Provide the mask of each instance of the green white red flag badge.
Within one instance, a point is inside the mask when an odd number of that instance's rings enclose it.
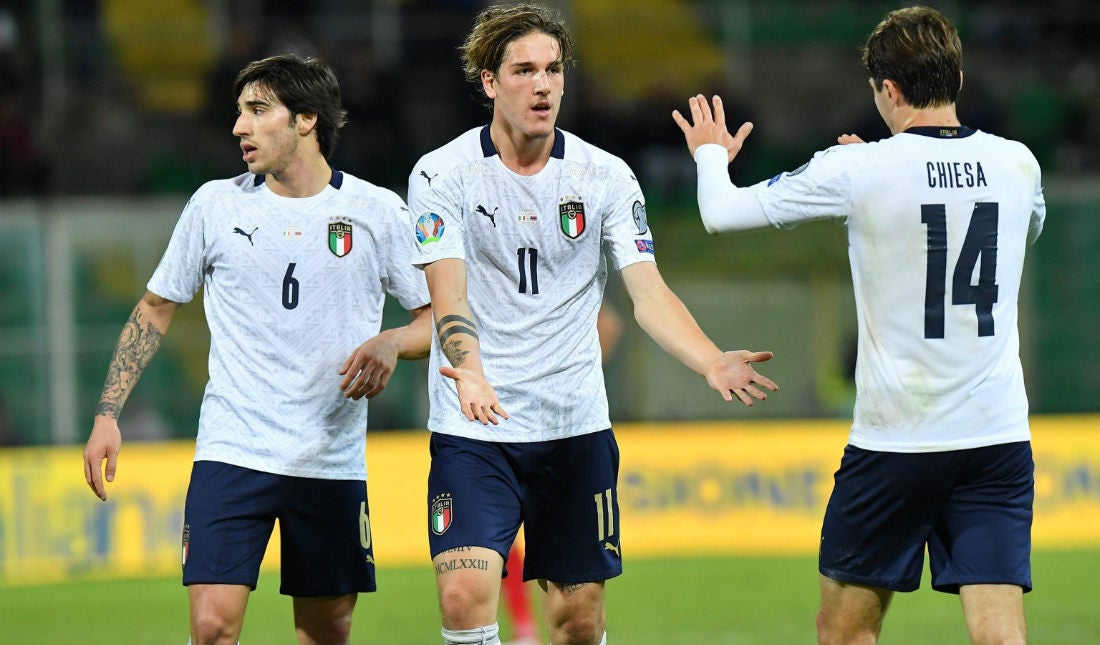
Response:
[[[328,240],[329,250],[338,257],[343,257],[350,253],[352,246],[352,224],[343,222],[330,222],[328,226],[329,231]]]
[[[563,202],[559,204],[559,211],[561,227],[562,232],[568,237],[572,239],[576,239],[584,232],[586,225],[586,219],[584,211],[584,203],[578,200],[572,200]]]
[[[450,493],[445,493],[435,497],[432,502],[431,509],[431,528],[434,533],[441,536],[451,526],[453,519],[453,500]]]

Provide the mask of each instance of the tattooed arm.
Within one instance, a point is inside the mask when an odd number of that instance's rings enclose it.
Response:
[[[499,424],[498,414],[507,420],[508,416],[501,406],[495,392],[484,376],[477,328],[466,297],[466,266],[462,259],[441,259],[424,267],[440,345],[451,366],[440,366],[440,373],[455,380],[459,395],[461,410],[468,420],[472,421],[476,419],[483,424]]]
[[[94,493],[102,500],[107,499],[105,482],[113,481],[121,442],[121,435],[117,421],[120,412],[133,388],[157,351],[179,304],[147,291],[133,310],[120,335],[110,363],[99,403],[96,409],[93,428],[84,452],[84,472],[86,481]],[[107,462],[105,473],[101,473],[104,458]]]

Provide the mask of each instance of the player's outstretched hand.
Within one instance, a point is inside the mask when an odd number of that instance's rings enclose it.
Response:
[[[753,399],[764,400],[768,396],[760,387],[776,392],[779,388],[772,380],[756,372],[751,363],[768,361],[774,356],[771,351],[755,352],[744,350],[723,352],[711,362],[706,371],[706,379],[709,385],[720,393],[727,402],[732,402],[734,396],[738,397],[746,406],[753,406]]]
[[[456,368],[449,366],[441,366],[440,373],[444,376],[455,380],[459,396],[461,411],[469,421],[479,420],[484,426],[490,423],[494,425],[500,424],[496,414],[508,420],[508,415],[501,405],[493,388],[481,374],[465,368]]]
[[[91,489],[101,500],[106,501],[107,497],[105,482],[113,482],[117,466],[117,459],[121,444],[121,434],[115,418],[96,415],[92,431],[83,453],[84,475],[87,483]],[[106,467],[104,473],[102,464],[106,459]]]
[[[745,122],[739,127],[735,135],[731,135],[727,128],[722,100],[717,94],[713,98],[713,113],[710,105],[704,96],[700,94],[689,99],[691,118],[690,122],[677,110],[672,111],[672,117],[684,134],[690,154],[694,156],[696,149],[703,144],[714,143],[721,145],[727,149],[728,162],[733,162],[753,128],[752,122]]]
[[[363,398],[373,398],[385,388],[395,368],[399,355],[398,343],[389,335],[384,332],[373,337],[355,349],[346,361],[338,373],[344,377],[339,385],[344,397],[356,400]]]
[[[843,134],[837,137],[837,142],[842,145],[846,145],[858,143],[865,143],[858,135],[852,134]]]

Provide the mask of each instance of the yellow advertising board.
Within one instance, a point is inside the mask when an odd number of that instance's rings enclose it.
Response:
[[[624,558],[692,554],[812,554],[817,548],[820,520],[848,432],[844,421],[771,421],[616,425],[621,452],[619,495]],[[83,481],[80,447],[8,449],[0,452],[0,584],[39,583],[77,578],[164,576],[180,572],[182,513],[193,451],[190,441],[159,444],[128,443],[121,452],[117,480],[108,486],[108,502],[99,502]],[[1100,416],[1032,418],[1033,442],[1036,463],[1035,548],[1100,548]],[[428,433],[373,433],[368,440],[370,514],[376,559],[380,566],[426,565]],[[265,558],[265,569],[278,567],[277,535]]]

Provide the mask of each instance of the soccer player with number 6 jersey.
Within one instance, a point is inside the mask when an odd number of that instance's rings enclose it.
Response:
[[[604,581],[621,573],[621,541],[617,495],[618,449],[610,424],[596,324],[610,258],[633,302],[635,318],[646,332],[729,401],[736,397],[749,406],[776,385],[751,367],[771,357],[771,352],[722,351],[707,337],[658,272],[644,198],[634,175],[622,160],[555,127],[564,87],[565,66],[572,61],[573,42],[559,15],[538,5],[490,6],[478,16],[462,50],[467,78],[483,92],[493,110],[491,124],[471,130],[420,159],[409,178],[410,234],[416,264],[423,267],[432,299],[436,331],[429,373],[431,449],[427,517],[446,644],[498,645],[497,606],[503,563],[522,522],[526,547],[523,578],[538,580],[551,644],[594,645],[605,642]]]
[[[1019,355],[1017,305],[1026,246],[1040,234],[1046,214],[1038,164],[1025,145],[966,127],[956,116],[956,100],[962,85],[962,46],[955,27],[941,13],[923,6],[891,11],[870,34],[862,52],[875,102],[893,136],[870,144],[848,134],[800,168],[750,187],[733,187],[727,170],[752,128],[748,122],[730,135],[720,99],[691,98],[691,120],[673,112],[697,164],[699,205],[704,224],[710,233],[767,226],[786,227],[814,219],[845,219],[858,322],[857,393],[853,424],[823,521],[819,557],[821,606],[817,621],[820,644],[875,643],[893,592],[918,589],[928,548],[933,589],[959,594],[973,643],[1023,644],[1027,639],[1022,594],[1031,589],[1030,546],[1034,483],[1027,401]]]
[[[106,501],[106,483],[114,480],[121,441],[118,416],[130,392],[157,351],[176,310],[201,290],[210,333],[209,378],[201,406],[195,457],[186,501],[182,542],[183,582],[189,589],[192,645],[235,644],[242,628],[246,604],[276,519],[281,531],[281,593],[293,596],[295,630],[302,645],[347,644],[357,593],[376,589],[364,460],[367,402],[385,388],[398,358],[426,357],[431,342],[430,307],[422,274],[411,266],[406,207],[398,195],[328,166],[344,117],[338,84],[330,68],[319,60],[280,55],[251,63],[240,72],[233,87],[239,114],[233,129],[249,172],[235,178],[208,182],[187,203],[160,262],[118,340],[84,456],[84,476],[95,494]],[[380,331],[385,294],[393,296],[413,315],[409,325]]]

